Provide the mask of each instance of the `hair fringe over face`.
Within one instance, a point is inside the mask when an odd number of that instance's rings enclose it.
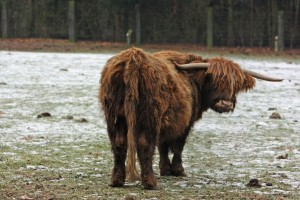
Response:
[[[223,58],[214,58],[208,61],[212,64],[211,65],[206,72],[207,75],[210,75],[215,86],[220,90],[229,92],[230,96],[231,97],[240,91],[246,91],[249,89],[253,88],[255,85],[255,79],[250,76],[245,74],[239,65],[230,60],[227,60]]]

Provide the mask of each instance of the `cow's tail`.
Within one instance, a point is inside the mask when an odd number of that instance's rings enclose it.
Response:
[[[128,130],[127,138],[128,142],[128,150],[126,167],[126,171],[127,177],[129,181],[135,181],[139,179],[138,172],[136,166],[136,141],[135,137],[137,128],[137,108],[139,101],[139,69],[146,55],[140,49],[132,48],[128,52],[127,59],[128,59],[126,63],[124,77],[126,87],[124,107]]]

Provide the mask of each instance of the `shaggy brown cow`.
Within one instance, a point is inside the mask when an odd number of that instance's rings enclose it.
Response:
[[[135,157],[136,151],[140,165],[142,185],[147,189],[154,189],[157,185],[152,166],[153,155],[157,144],[160,157],[159,167],[161,176],[184,176],[184,170],[181,155],[189,132],[195,121],[202,117],[202,113],[210,108],[219,113],[233,111],[235,107],[237,93],[251,89],[256,85],[254,77],[272,81],[279,81],[281,80],[262,76],[249,71],[244,71],[234,62],[221,58],[203,59],[199,56],[171,51],[159,52],[151,55],[138,48],[131,48],[124,51],[108,60],[102,73],[99,99],[105,114],[108,132],[114,157],[114,165],[112,173],[111,186],[120,187],[124,185],[126,175],[125,164],[128,148],[127,175],[130,181],[137,178],[135,164]],[[170,149],[174,155],[171,162],[168,157]]]

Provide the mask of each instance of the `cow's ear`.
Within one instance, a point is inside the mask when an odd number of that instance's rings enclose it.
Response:
[[[245,77],[242,90],[247,91],[254,88],[256,83],[255,79],[251,76],[247,74],[245,74]]]

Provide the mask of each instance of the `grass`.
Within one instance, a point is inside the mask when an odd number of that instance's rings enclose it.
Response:
[[[43,62],[49,64],[38,70],[26,73],[24,77],[20,73],[18,66],[23,66],[27,58],[27,54],[8,60],[6,70],[1,73],[10,78],[12,71],[22,85],[7,81],[7,85],[2,85],[4,93],[0,98],[0,199],[124,199],[128,200],[135,199],[255,199],[263,200],[268,199],[299,199],[299,184],[300,180],[299,165],[300,151],[299,128],[297,114],[297,104],[286,98],[286,94],[292,97],[297,97],[296,83],[287,81],[280,86],[280,90],[275,91],[270,87],[264,86],[269,90],[261,97],[262,88],[245,95],[234,114],[222,115],[207,112],[201,121],[197,123],[189,137],[183,153],[184,166],[187,177],[159,177],[158,156],[154,159],[154,166],[160,189],[153,191],[143,190],[139,182],[128,183],[122,188],[113,188],[109,187],[112,166],[112,155],[104,121],[103,113],[99,112],[99,107],[96,95],[98,91],[98,68],[89,73],[87,66],[97,64],[83,61],[90,58],[81,57],[82,61],[77,63],[75,68],[69,67],[70,72],[61,72],[58,68],[69,66],[68,63],[73,63],[73,59],[66,54],[56,67],[51,56]],[[268,118],[272,111],[266,111],[271,106],[276,106],[283,116],[282,120],[272,120]],[[246,185],[252,178],[257,178],[263,187],[247,187]],[[94,80],[95,86],[84,82],[78,86],[76,80],[82,80],[82,73],[87,74],[84,80]],[[44,77],[49,74],[57,79],[50,81],[51,88],[44,83]],[[42,112],[50,112],[53,117],[43,118],[36,118]],[[26,84],[33,77],[40,77],[40,82],[32,84]],[[288,159],[277,159],[277,156],[288,154]],[[279,94],[277,101],[273,102],[273,94]],[[81,121],[82,117],[88,120],[85,122]],[[69,114],[74,118],[68,119]],[[9,65],[16,62],[18,65]],[[270,182],[272,186],[265,185]]]
[[[250,180],[251,174],[247,173],[242,176],[235,175],[239,167],[229,166],[225,165],[226,159],[220,157],[209,153],[201,162],[199,167],[199,157],[189,157],[185,156],[186,163],[190,165],[186,168],[188,172],[188,177],[158,177],[160,189],[153,191],[147,191],[142,189],[139,182],[133,183],[126,183],[126,186],[122,188],[113,188],[109,187],[110,177],[112,162],[110,148],[108,141],[104,136],[101,140],[83,141],[63,142],[63,138],[46,138],[37,136],[28,138],[12,147],[3,145],[0,149],[0,196],[4,199],[18,199],[22,198],[43,199],[154,199],[277,199],[282,196],[289,199],[297,199],[297,192],[292,192],[288,193],[274,192],[274,188],[284,191],[290,190],[290,185],[282,183],[282,179],[288,178],[283,173],[273,177],[274,173],[269,173],[267,169],[261,175],[260,180],[264,182],[271,182],[275,187],[264,186],[259,188],[245,187],[245,184]],[[223,171],[227,174],[225,178],[221,177],[219,178],[209,175],[208,171],[219,173]],[[157,173],[157,157],[155,160],[155,170]],[[200,169],[192,173],[191,169]],[[201,166],[205,166],[205,169],[201,169]]]

